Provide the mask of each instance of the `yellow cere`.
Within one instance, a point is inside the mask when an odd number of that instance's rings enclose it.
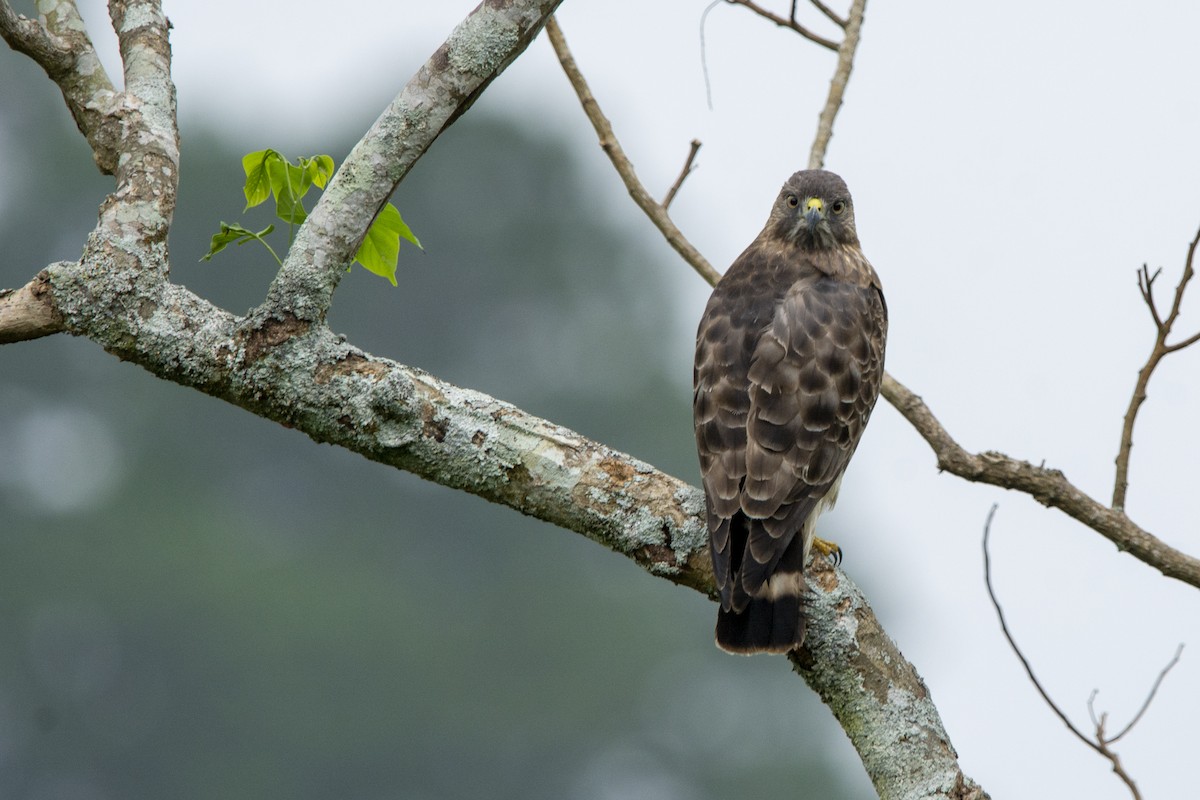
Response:
[[[824,203],[820,198],[812,197],[807,200],[806,207],[809,210],[823,211],[824,207]]]

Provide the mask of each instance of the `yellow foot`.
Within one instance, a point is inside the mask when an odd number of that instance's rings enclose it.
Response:
[[[840,565],[842,558],[842,550],[836,543],[819,538],[814,536],[811,545],[812,550],[831,560],[834,565]]]

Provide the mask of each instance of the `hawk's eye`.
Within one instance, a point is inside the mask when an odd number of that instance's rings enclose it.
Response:
[[[838,215],[842,214],[845,210],[847,206],[846,202],[842,200],[838,200],[833,203],[831,208],[834,215]]]
[[[794,208],[799,205],[799,198],[794,194],[788,194],[786,197],[786,202],[789,207]]]

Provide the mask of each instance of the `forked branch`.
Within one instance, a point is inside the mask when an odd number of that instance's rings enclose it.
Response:
[[[1128,486],[1129,465],[1133,443],[1133,429],[1138,412],[1147,398],[1147,387],[1151,376],[1161,360],[1167,355],[1185,348],[1200,340],[1200,332],[1173,344],[1168,344],[1167,340],[1179,315],[1184,293],[1194,274],[1193,263],[1196,250],[1200,240],[1200,229],[1188,247],[1183,273],[1176,288],[1170,309],[1165,317],[1161,315],[1154,297],[1154,283],[1161,274],[1161,268],[1152,274],[1145,264],[1138,273],[1138,288],[1156,327],[1155,341],[1147,361],[1139,372],[1133,393],[1124,418],[1118,452],[1115,460],[1116,468],[1112,503],[1113,509],[1124,510]]]

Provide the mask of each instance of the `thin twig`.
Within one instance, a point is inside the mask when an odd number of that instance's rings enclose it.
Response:
[[[1055,714],[1071,732],[1086,745],[1100,754],[1101,749],[1078,729],[1050,697],[1037,678],[1029,662],[1015,641],[1008,626],[1001,606],[994,591],[991,578],[991,565],[988,545],[991,525],[999,504],[992,504],[986,520],[983,535],[984,574],[986,590],[999,619],[1003,635],[1018,658],[1037,691]]]
[[[821,46],[836,52],[839,48],[838,44],[817,34],[795,21],[794,14],[795,9],[793,5],[793,15],[791,19],[784,18],[758,5],[752,0],[725,0],[728,4],[741,6],[770,21],[778,26],[790,29],[807,39]]]
[[[599,138],[599,142],[620,176],[633,200],[651,220],[675,250],[710,284],[714,285],[721,276],[679,230],[670,219],[664,206],[653,199],[638,178],[634,168],[621,147],[608,120],[603,113],[591,92],[570,51],[555,18],[551,16],[547,22],[545,28],[558,58]]]
[[[829,19],[844,30],[848,24],[848,20],[837,14],[820,0],[810,0],[811,4],[824,14]],[[794,0],[792,14],[794,19],[796,2]]]
[[[1161,273],[1160,269],[1151,274],[1145,264],[1138,273],[1138,285],[1139,291],[1155,323],[1156,333],[1154,344],[1146,363],[1139,372],[1131,399],[1123,421],[1120,443],[1115,461],[1116,466],[1112,502],[1113,509],[1124,510],[1128,487],[1129,465],[1133,443],[1133,428],[1140,408],[1147,398],[1147,387],[1152,374],[1163,357],[1200,341],[1200,332],[1170,346],[1166,341],[1179,315],[1184,293],[1194,273],[1193,266],[1195,253],[1200,240],[1200,228],[1189,245],[1183,273],[1176,287],[1171,308],[1165,318],[1160,315],[1153,294],[1153,284]]]
[[[1002,632],[1036,690],[1051,709],[1074,735],[1087,746],[1110,762],[1113,772],[1126,784],[1135,800],[1141,800],[1141,796],[1133,780],[1124,769],[1117,754],[1108,747],[1122,738],[1138,723],[1150,705],[1168,672],[1178,663],[1184,644],[1179,645],[1172,659],[1160,672],[1138,712],[1119,733],[1111,737],[1106,736],[1105,731],[1108,719],[1107,713],[1101,713],[1097,719],[1093,703],[1099,691],[1094,689],[1087,700],[1088,713],[1095,731],[1094,741],[1081,732],[1052,700],[1035,675],[1029,662],[1016,643],[1009,629],[1002,609],[992,585],[990,555],[988,545],[991,527],[998,505],[993,504],[987,516],[983,534],[983,552],[986,589],[1000,622]]]
[[[682,170],[675,182],[669,190],[661,204],[663,209],[667,210],[678,192],[687,176],[695,169],[694,160],[702,144],[699,139],[693,139],[690,144],[689,152]]]
[[[808,164],[808,169],[818,169],[824,166],[826,152],[832,135],[834,122],[842,104],[848,82],[853,66],[856,50],[859,43],[864,16],[866,0],[853,0],[849,12],[843,40],[838,49],[838,62],[831,83],[826,103],[819,117],[817,131],[812,147]]]
[[[1139,710],[1127,725],[1117,734],[1109,739],[1103,740],[1105,744],[1112,744],[1119,740],[1135,726],[1149,707],[1167,674],[1180,660],[1184,645],[1180,642],[1173,657],[1159,673],[1148,695]]]

